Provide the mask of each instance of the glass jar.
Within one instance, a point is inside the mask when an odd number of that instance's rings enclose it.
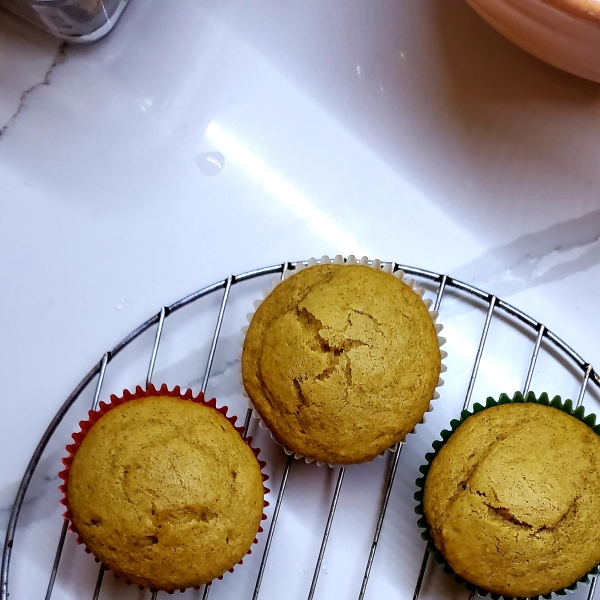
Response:
[[[59,38],[72,43],[88,43],[98,40],[109,32],[115,25],[128,3],[128,0],[0,0],[1,5],[54,35]]]

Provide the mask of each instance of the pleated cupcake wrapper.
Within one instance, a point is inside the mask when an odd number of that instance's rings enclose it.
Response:
[[[427,549],[437,563],[442,565],[444,573],[454,577],[455,581],[459,583],[464,583],[469,591],[475,591],[479,596],[491,595],[493,600],[497,600],[502,597],[506,600],[524,600],[519,598],[494,594],[469,582],[454,572],[442,554],[435,545],[424,512],[423,498],[426,479],[433,461],[437,454],[463,422],[471,416],[489,408],[505,404],[516,403],[535,403],[556,408],[576,418],[590,427],[596,434],[600,435],[600,425],[596,425],[596,416],[592,414],[586,416],[583,406],[575,409],[571,400],[562,401],[560,396],[556,396],[550,399],[547,393],[543,393],[538,397],[531,391],[525,396],[520,392],[516,392],[512,398],[505,394],[501,394],[498,400],[488,396],[485,406],[478,403],[473,405],[473,410],[463,410],[459,418],[451,421],[449,430],[442,430],[441,435],[441,440],[436,440],[433,444],[433,451],[425,456],[426,463],[420,467],[421,476],[416,481],[417,491],[413,496],[418,503],[414,511],[419,515],[418,526],[423,530],[421,536],[427,543]],[[600,564],[591,569],[588,573],[568,587],[546,594],[532,597],[528,600],[550,599],[554,593],[562,596],[573,592],[581,585],[589,584],[591,578],[600,574]]]
[[[188,400],[206,406],[222,414],[233,426],[243,440],[250,447],[257,459],[262,474],[264,494],[271,492],[264,484],[270,477],[263,471],[267,463],[259,459],[260,450],[252,445],[253,437],[244,435],[244,427],[235,426],[238,418],[234,415],[228,416],[228,406],[217,407],[216,398],[206,401],[202,391],[195,396],[191,389],[182,392],[179,386],[170,391],[165,383],[160,388],[156,388],[153,384],[149,384],[145,390],[138,385],[133,393],[128,390],[124,390],[121,396],[111,395],[109,404],[101,400],[97,410],[88,412],[88,419],[79,422],[80,431],[73,433],[72,437],[75,443],[65,446],[68,454],[62,461],[65,468],[59,474],[59,478],[64,482],[59,488],[64,497],[60,501],[67,509],[63,515],[64,519],[70,522],[69,530],[77,535],[77,543],[85,546],[85,551],[92,554],[74,525],[68,503],[68,483],[70,468],[74,458],[81,444],[90,430],[106,413],[123,404],[130,401],[150,397],[164,396]],[[116,578],[123,578],[128,585],[132,583],[123,576],[115,573]],[[265,521],[267,517],[264,511],[260,521]],[[260,525],[257,533],[262,533],[264,528]],[[265,499],[264,508],[269,507],[269,502]],[[228,572],[233,572],[235,568],[231,567]],[[246,554],[252,554],[251,547]],[[150,588],[152,592],[161,590]],[[258,543],[257,537],[252,544]],[[243,559],[236,564],[243,564]],[[144,585],[139,587],[144,590]],[[200,585],[193,588],[199,589]],[[222,579],[223,575],[217,578]],[[179,591],[184,592],[185,588]]]
[[[435,326],[440,351],[441,365],[441,374],[447,370],[443,362],[448,353],[440,348],[447,340],[439,335],[443,328],[442,324],[438,322],[439,318],[438,312],[432,310],[433,301],[429,299],[422,299],[425,293],[424,289],[416,286],[414,280],[407,278],[404,272],[400,270],[394,272],[392,263],[385,263],[378,259],[371,261],[365,256],[358,260],[354,255],[349,255],[347,259],[338,254],[332,259],[325,255],[319,260],[311,257],[306,263],[298,262],[293,270],[284,271],[283,277],[274,279],[269,287],[263,290],[263,298],[254,301],[254,311],[246,315],[246,319],[250,324],[256,311],[263,301],[280,283],[302,270],[313,266],[325,264],[348,265],[361,265],[370,267],[392,275],[410,287],[423,301],[430,315]],[[253,409],[252,414],[254,418],[258,419],[260,427],[269,431],[270,436],[277,444],[281,446],[287,455],[292,455],[297,459],[304,459],[307,464],[315,462],[319,466],[326,464],[332,468],[338,465],[334,463],[327,463],[308,457],[301,453],[295,452],[285,447],[277,438],[265,422],[247,394],[242,381],[243,394],[247,398],[249,407]],[[422,419],[406,437],[381,453],[378,457],[383,457],[389,451],[394,452],[405,442],[407,436],[415,433],[417,425],[425,423],[425,414]],[[444,384],[444,380],[440,377],[437,385],[426,412],[431,412],[433,408],[433,401],[439,398],[438,388]],[[243,341],[249,326],[244,326],[242,330],[241,346],[243,350]]]

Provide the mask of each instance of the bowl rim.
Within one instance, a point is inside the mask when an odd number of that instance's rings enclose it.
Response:
[[[544,3],[562,12],[566,13],[570,16],[588,21],[600,27],[600,2],[593,0],[540,0]]]

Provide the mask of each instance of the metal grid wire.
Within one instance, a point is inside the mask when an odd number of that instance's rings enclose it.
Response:
[[[200,391],[206,391],[231,290],[234,285],[254,279],[293,270],[298,263],[285,263],[228,277],[190,295],[161,310],[135,330],[110,351],[106,353],[84,378],[63,404],[43,435],[29,463],[15,499],[7,530],[0,575],[0,600],[8,600],[9,592],[8,584],[12,551],[19,516],[28,487],[45,448],[63,418],[85,389],[96,379],[95,391],[91,409],[97,408],[107,369],[110,363],[120,352],[149,328],[157,326],[145,383],[151,383],[161,340],[165,320],[175,312],[209,295],[222,291],[222,297]],[[451,277],[430,271],[392,263],[394,271],[401,270],[408,275],[437,286],[433,310],[437,312],[447,290],[453,289],[485,303],[487,307],[485,319],[478,344],[462,409],[469,409],[492,318],[499,312],[514,318],[524,327],[535,334],[535,341],[522,391],[524,395],[529,391],[542,341],[546,341],[581,373],[580,386],[575,407],[581,407],[590,380],[600,389],[600,378],[590,364],[561,339],[536,320],[495,296]],[[363,600],[365,595],[403,447],[401,444],[394,454],[385,483],[384,492],[357,600]],[[258,600],[275,530],[294,458],[289,455],[284,467],[251,599]],[[338,474],[307,598],[313,600],[346,470],[341,466]],[[46,600],[51,599],[69,524],[65,521],[62,527],[45,596]],[[428,563],[429,553],[424,551],[412,599],[418,600]],[[105,565],[100,565],[94,590],[89,592],[91,600],[98,600],[105,572]],[[209,599],[211,584],[202,587],[201,600]],[[587,593],[588,600],[593,597],[597,581],[594,577]],[[247,434],[253,411],[248,408],[244,429]],[[160,592],[153,592],[150,600],[155,600]]]

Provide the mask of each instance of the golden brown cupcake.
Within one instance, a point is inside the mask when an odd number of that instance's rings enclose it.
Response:
[[[347,464],[368,461],[405,437],[423,418],[438,383],[441,365],[437,333],[428,309],[419,295],[392,274],[362,265],[323,264],[303,269],[278,285],[258,308],[251,321],[244,343],[242,358],[242,375],[245,388],[254,405],[274,436],[283,446],[299,455],[330,463]]]
[[[253,451],[223,412],[188,393],[182,397],[164,387],[160,390],[139,391],[129,399],[113,399],[112,405],[103,405],[100,416],[92,412],[91,425],[84,423],[83,433],[74,435],[77,444],[70,448],[72,461],[66,460],[67,471],[63,473],[68,514],[74,528],[87,548],[109,568],[129,581],[152,589],[170,591],[200,586],[220,576],[241,560],[254,541],[263,515],[264,493],[261,467]]]
[[[424,486],[423,509],[433,542],[447,563],[457,575],[483,590],[508,597],[533,597],[570,587],[600,562],[600,438],[589,425],[557,408],[529,401],[494,405],[468,417],[441,448],[431,464]]]

